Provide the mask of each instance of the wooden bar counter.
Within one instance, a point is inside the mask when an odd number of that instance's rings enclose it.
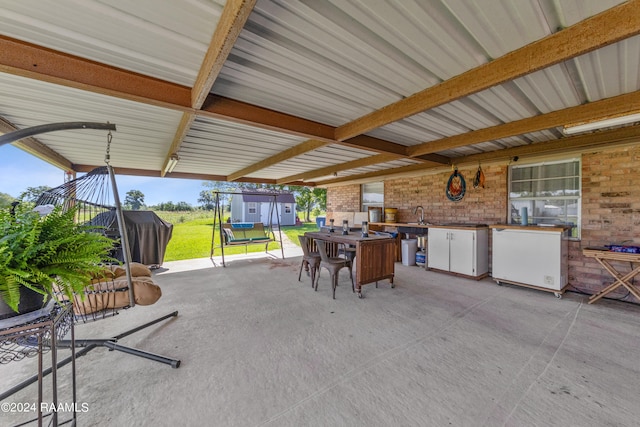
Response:
[[[373,235],[369,237],[361,237],[360,233],[354,233],[343,236],[339,230],[333,233],[323,232],[309,232],[305,233],[306,237],[316,240],[322,240],[342,244],[355,246],[356,250],[355,263],[356,275],[355,282],[355,286],[358,297],[362,298],[362,285],[379,281],[380,280],[389,279],[390,283],[394,287],[393,281],[395,269],[395,239],[390,237]]]

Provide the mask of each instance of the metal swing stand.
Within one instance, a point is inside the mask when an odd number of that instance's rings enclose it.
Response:
[[[54,364],[55,368],[47,369],[17,385],[1,395],[1,400],[13,394],[53,372],[55,377],[55,370],[72,362],[75,370],[75,359],[86,354],[94,348],[101,347],[119,351],[169,365],[173,368],[178,368],[181,362],[180,360],[167,357],[118,344],[118,340],[165,320],[177,316],[178,310],[171,313],[139,326],[133,328],[113,337],[102,339],[92,339],[76,340],[74,336],[69,340],[58,339],[56,343],[57,347],[71,348],[72,356]],[[111,141],[111,132],[116,130],[115,124],[107,123],[81,122],[65,122],[48,124],[15,131],[4,135],[0,135],[0,146],[31,136],[54,131],[78,129],[96,129],[109,131],[107,139],[108,143],[105,159],[112,188],[123,253],[125,261],[125,268],[128,281],[130,307],[136,306],[130,267],[131,257],[128,239],[113,168],[109,164],[110,157],[109,153]],[[87,200],[78,200],[74,198],[74,201],[86,204],[92,204]],[[79,351],[74,350],[81,347]]]
[[[118,339],[123,338],[136,332],[144,329],[162,321],[178,315],[178,310],[156,319],[143,325],[133,328],[114,337],[102,339],[75,340],[76,347],[83,347],[86,351],[80,355],[85,354],[92,349],[100,346],[145,358],[170,365],[173,369],[180,366],[180,360],[174,359],[133,348],[124,346],[117,344]],[[113,168],[109,164],[108,151],[106,161],[113,193],[117,221],[121,236],[121,244],[125,262],[125,269],[129,287],[130,307],[135,307],[135,301],[134,290],[130,265],[132,260],[126,228]],[[70,342],[62,341],[61,346],[71,345]]]
[[[178,312],[176,311],[172,313],[122,333],[111,338],[103,339],[87,339],[81,340],[75,339],[73,331],[73,321],[70,321],[72,334],[71,339],[66,339],[50,340],[56,344],[52,346],[52,354],[55,354],[56,348],[69,348],[72,352],[70,356],[56,363],[55,358],[52,367],[43,370],[41,358],[42,349],[39,353],[39,360],[40,372],[26,379],[0,394],[0,401],[37,382],[42,383],[43,378],[50,374],[56,375],[57,370],[72,362],[72,367],[74,387],[74,402],[78,402],[75,396],[75,363],[78,358],[87,354],[96,347],[105,347],[111,350],[115,350],[141,357],[169,365],[173,368],[179,368],[181,361],[130,347],[124,346],[117,343],[118,340],[169,318],[177,316]],[[74,316],[70,307],[66,309],[71,317]],[[39,397],[42,393],[41,386],[39,386]],[[76,352],[76,348],[82,349]]]
[[[169,365],[173,368],[179,368],[181,361],[175,359],[130,347],[119,345],[118,340],[170,318],[178,317],[178,310],[171,313],[139,326],[135,327],[115,336],[107,338],[87,339],[75,339],[75,347],[82,349],[76,352],[77,357],[83,356],[93,349],[99,347],[105,347],[111,350],[115,350]],[[134,288],[130,265],[132,260],[128,238],[113,168],[109,163],[109,154],[107,149],[106,166],[106,170],[109,176],[114,199],[114,207],[120,235],[120,244],[125,262],[123,267],[125,268],[127,280],[129,299],[129,308],[135,307],[135,301]],[[69,348],[74,346],[74,341],[66,340],[58,340],[58,347]],[[98,316],[81,313],[76,315],[76,320],[80,319],[85,320],[90,317],[95,321]],[[117,311],[114,310],[110,315],[117,315]],[[87,201],[78,200],[76,202],[87,203]],[[61,366],[69,362],[67,361],[62,361]],[[103,313],[102,317],[108,317]]]
[[[177,368],[182,364],[180,360],[171,358],[153,353],[126,346],[120,345],[118,340],[165,320],[173,317],[177,317],[179,311],[175,311],[171,313],[139,326],[126,331],[120,334],[110,338],[100,339],[75,339],[75,346],[83,349],[75,352],[75,358],[85,355],[90,351],[98,347],[105,347],[112,351],[114,350],[169,365],[173,368]],[[70,340],[61,340],[57,342],[59,347],[70,348],[74,345],[74,342]]]
[[[265,244],[265,251],[268,255],[272,255],[268,251],[268,244],[272,242],[276,242],[280,244],[282,259],[285,259],[282,237],[280,218],[278,210],[277,201],[278,193],[256,192],[215,192],[215,199],[214,218],[212,230],[212,238],[210,256],[211,261],[216,265],[213,259],[216,247],[221,249],[222,263],[223,267],[226,267],[224,250],[225,246],[225,237],[223,229],[222,213],[223,209],[220,198],[220,194],[229,195],[251,195],[268,196],[273,197],[269,207],[269,216],[268,233],[272,237],[267,241],[249,241],[232,246],[245,246],[245,254],[248,245]],[[273,229],[273,216],[274,212],[276,217],[278,230],[278,239]],[[216,226],[218,226],[220,244],[216,246],[215,242]]]

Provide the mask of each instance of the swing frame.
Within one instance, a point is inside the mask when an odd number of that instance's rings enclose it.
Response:
[[[214,218],[212,230],[212,236],[210,258],[215,266],[216,264],[214,259],[215,249],[220,249],[222,258],[222,266],[226,267],[224,247],[231,247],[244,246],[246,255],[248,252],[248,245],[265,244],[265,253],[271,255],[268,250],[269,243],[276,242],[280,244],[282,259],[285,258],[282,240],[282,236],[279,212],[277,198],[280,194],[279,193],[257,192],[223,192],[215,191],[215,197]],[[272,198],[269,207],[269,222],[267,226],[262,223],[224,223],[222,219],[223,207],[221,203],[220,195],[244,195],[267,196]],[[241,231],[248,228],[255,229],[261,228],[264,232],[264,237],[247,237],[246,232]],[[242,237],[235,240],[230,240],[228,231],[236,230],[242,233]],[[277,238],[273,228],[273,218],[274,212],[276,217],[278,234]],[[215,244],[216,228],[218,226],[219,244]],[[256,224],[260,224],[260,227],[256,227]]]

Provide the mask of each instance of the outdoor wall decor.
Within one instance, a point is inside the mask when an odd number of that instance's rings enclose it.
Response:
[[[477,187],[485,188],[485,176],[480,165],[478,165],[478,168],[475,176],[473,182],[473,188],[479,188]]]
[[[464,178],[462,174],[458,172],[456,167],[454,171],[450,176],[447,184],[446,191],[447,198],[452,201],[457,202],[463,199],[466,191],[466,183]]]

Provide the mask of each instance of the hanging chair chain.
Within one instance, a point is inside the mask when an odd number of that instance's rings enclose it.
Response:
[[[111,131],[109,131],[107,137],[107,145],[105,157],[105,162],[108,166],[109,165],[110,159],[110,150],[112,139],[112,135]]]

